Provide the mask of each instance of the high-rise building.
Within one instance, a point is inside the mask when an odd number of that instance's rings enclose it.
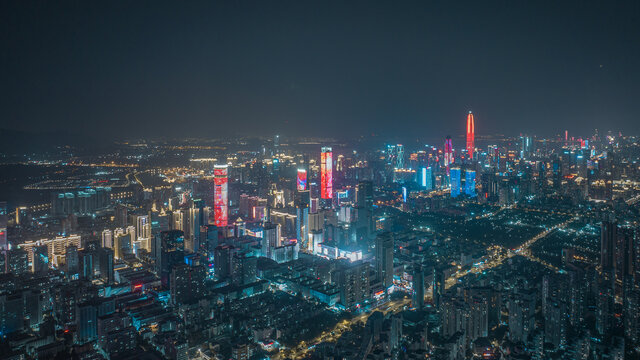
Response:
[[[218,227],[226,227],[228,220],[228,165],[215,165],[214,170],[214,185],[215,189],[214,194],[214,209],[215,225]]]
[[[0,202],[0,251],[4,251],[8,250],[7,229],[7,224],[8,220],[7,215],[7,202]]]
[[[465,194],[470,197],[475,197],[476,195],[476,172],[473,170],[466,170],[465,173]]]
[[[113,232],[108,229],[104,229],[102,233],[102,247],[105,248],[113,248]]]
[[[184,262],[184,232],[177,230],[173,230],[169,231],[162,231],[156,241],[156,252],[157,256],[156,263],[156,270],[161,279],[162,285],[167,288],[169,288],[171,271],[173,266]]]
[[[332,147],[322,147],[321,152],[321,199],[329,200],[333,198],[333,188],[332,157]]]
[[[421,186],[426,190],[432,190],[433,188],[433,172],[431,167],[423,167],[421,170]]]
[[[451,197],[455,198],[459,196],[460,195],[461,185],[461,169],[457,167],[455,168],[451,168],[450,170],[451,186]]]
[[[332,274],[331,279],[337,286],[340,292],[340,303],[346,307],[351,307],[361,303],[365,300],[369,298],[370,287],[369,278],[369,268],[368,264],[362,261],[358,261],[354,262],[344,261],[340,265]]]
[[[405,165],[404,164],[404,148],[402,144],[398,144],[396,147],[396,162],[395,167],[398,169],[403,169]]]
[[[445,283],[446,281],[444,273],[444,267],[434,267],[433,271],[432,294],[433,303],[436,309],[440,309],[442,302],[442,297],[444,293],[445,287]]]
[[[467,117],[467,124],[466,143],[466,147],[469,159],[473,159],[475,148],[475,127],[473,114],[470,110]]]
[[[601,248],[600,265],[602,269],[613,269],[615,266],[615,251],[618,235],[618,227],[617,222],[607,221],[603,221],[601,227]]]
[[[449,170],[451,165],[454,161],[453,151],[452,140],[450,136],[447,136],[445,140],[444,149],[444,166],[445,164],[447,174],[449,174]]]
[[[376,268],[378,276],[384,288],[388,288],[393,285],[393,269],[394,247],[394,241],[393,236],[390,232],[386,232],[379,235],[376,239]]]
[[[413,307],[419,310],[423,309],[424,305],[424,294],[425,296],[424,287],[424,274],[422,266],[419,263],[414,265],[412,277],[413,279],[413,296],[412,303]]]
[[[306,169],[298,169],[297,172],[297,190],[299,191],[303,191],[307,190],[307,173]]]

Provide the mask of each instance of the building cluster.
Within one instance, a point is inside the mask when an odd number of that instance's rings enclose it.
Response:
[[[120,176],[131,184],[122,191],[99,187],[53,191],[48,206],[35,204],[0,205],[0,356],[7,359],[46,358],[119,359],[143,354],[152,358],[187,359],[311,358],[316,359],[621,359],[639,355],[640,239],[637,204],[640,196],[637,138],[596,134],[589,138],[540,139],[525,135],[512,139],[476,138],[474,114],[468,113],[465,148],[455,149],[455,137],[447,136],[441,146],[426,145],[411,149],[397,143],[377,148],[326,140],[268,139],[251,148],[246,140],[222,142],[226,146],[131,146],[146,162],[107,174],[111,179]],[[556,247],[546,246],[548,238],[571,231],[571,238]],[[187,152],[190,158],[169,163],[172,155]]]

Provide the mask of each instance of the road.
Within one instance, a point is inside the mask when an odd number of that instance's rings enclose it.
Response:
[[[376,310],[381,311],[386,315],[390,312],[395,313],[403,310],[405,306],[411,302],[411,298],[402,298],[404,299],[395,300],[384,304],[380,307],[367,313],[363,313],[348,320],[344,320],[335,325],[332,329],[324,331],[323,333],[314,339],[308,342],[302,342],[293,348],[283,349],[272,359],[285,359],[289,358],[293,359],[304,358],[311,350],[314,346],[323,342],[336,342],[342,334],[347,331],[350,331],[353,326],[360,323],[366,323],[368,317],[372,315]]]
[[[565,227],[579,218],[575,217],[547,229],[525,242],[517,248],[513,250],[508,250],[505,256],[504,252],[496,252],[480,265],[467,270],[457,272],[447,279],[445,284],[445,288],[448,288],[454,285],[461,278],[471,273],[479,273],[492,268],[499,266],[506,260],[517,255],[523,256],[531,260],[539,263],[554,271],[558,271],[557,268],[532,255],[529,249],[535,242],[545,237],[554,231]]]

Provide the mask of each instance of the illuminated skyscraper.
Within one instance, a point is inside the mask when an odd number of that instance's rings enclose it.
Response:
[[[451,197],[456,197],[460,195],[461,179],[461,169],[458,167],[454,168],[450,168],[451,187]]]
[[[469,159],[473,159],[473,155],[475,147],[475,129],[474,118],[472,112],[470,111],[467,117],[467,125],[466,144],[467,154],[468,152]]]
[[[333,190],[332,185],[333,181],[332,166],[332,147],[322,147],[321,152],[321,199],[332,199],[333,195]]]
[[[307,171],[304,169],[298,169],[297,172],[297,190],[300,191],[305,191],[307,188]]]
[[[8,250],[7,231],[7,202],[0,202],[0,251]]]
[[[476,195],[476,172],[473,170],[466,170],[465,173],[465,194],[469,196],[470,197],[475,197]]]
[[[446,168],[447,174],[449,174],[449,170],[451,165],[454,161],[453,152],[452,140],[450,136],[447,136],[445,141],[444,150],[444,164]]]
[[[223,227],[227,226],[228,216],[228,169],[227,165],[215,165],[214,170],[214,211],[215,225],[219,227]]]
[[[421,186],[425,188],[427,190],[432,190],[433,188],[433,175],[432,168],[430,167],[424,167],[426,168],[422,168],[421,181]]]

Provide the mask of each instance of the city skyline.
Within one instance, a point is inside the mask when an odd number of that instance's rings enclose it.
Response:
[[[634,111],[640,95],[640,1],[567,0],[353,1],[157,0],[93,2],[81,1],[9,0],[0,3],[0,221],[0,358],[4,360],[419,360],[640,360],[640,125]]]

